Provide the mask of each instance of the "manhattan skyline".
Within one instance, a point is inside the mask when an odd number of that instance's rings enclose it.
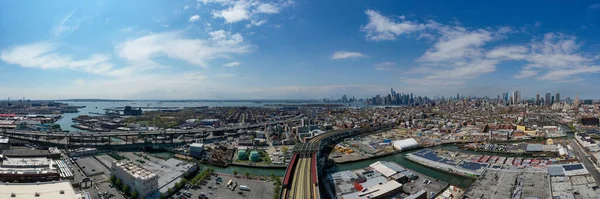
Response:
[[[422,3],[405,2],[335,1],[249,1],[201,0],[195,1],[154,2],[138,1],[97,1],[93,2],[61,1],[0,2],[0,28],[4,31],[0,41],[0,97],[36,99],[221,99],[309,99],[338,98],[343,95],[365,98],[387,93],[391,87],[399,92],[431,97],[463,95],[495,97],[500,94],[518,90],[529,99],[547,92],[560,93],[561,98],[600,99],[596,86],[599,82],[600,35],[600,4],[590,1],[547,3],[543,1],[464,3],[437,1]]]

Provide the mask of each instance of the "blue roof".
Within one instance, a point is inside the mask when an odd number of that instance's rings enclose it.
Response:
[[[564,170],[567,171],[576,170],[583,169],[583,166],[580,164],[572,164],[568,165],[563,165]]]
[[[484,168],[488,166],[488,164],[475,162],[466,161],[462,161],[458,166],[458,167],[470,170],[476,171],[480,169]]]
[[[456,165],[456,163],[454,161],[446,159],[437,155],[435,152],[435,151],[429,149],[425,149],[413,153],[414,155],[427,159],[438,162],[450,165]]]

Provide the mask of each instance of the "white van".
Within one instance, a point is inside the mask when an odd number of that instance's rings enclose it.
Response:
[[[240,190],[249,191],[250,191],[250,188],[248,186],[244,185],[241,185],[239,186]]]

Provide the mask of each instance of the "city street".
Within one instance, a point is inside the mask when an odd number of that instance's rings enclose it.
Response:
[[[581,147],[576,141],[577,140],[573,139],[571,141],[571,145],[572,145],[575,152],[579,156],[580,160],[584,165],[590,172],[594,178],[596,182],[596,184],[600,186],[600,172],[598,172],[592,162],[589,160],[588,155],[586,155]]]

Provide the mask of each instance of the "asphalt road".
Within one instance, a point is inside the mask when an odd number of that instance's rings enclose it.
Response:
[[[600,186],[600,172],[598,172],[593,164],[589,159],[589,156],[583,152],[583,150],[579,144],[573,139],[571,141],[571,145],[572,145],[575,152],[578,156],[579,156],[580,160],[584,165],[590,172],[594,178],[596,182],[597,185]]]

